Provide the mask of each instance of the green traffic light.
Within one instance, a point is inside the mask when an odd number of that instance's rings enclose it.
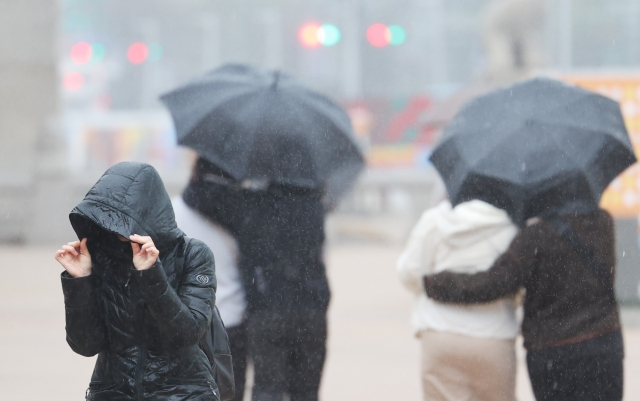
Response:
[[[406,40],[406,34],[405,29],[398,25],[389,25],[388,27],[390,34],[390,44],[395,46],[403,44]]]
[[[341,33],[339,29],[335,25],[329,24],[323,24],[318,31],[318,38],[320,42],[323,46],[327,46],[327,47],[336,45],[340,41],[341,37]]]
[[[94,43],[92,44],[91,45],[91,61],[94,62],[99,62],[103,60],[105,58],[106,54],[106,49],[104,45],[99,43]]]
[[[163,48],[160,44],[156,43],[151,43],[148,47],[148,53],[149,51],[148,60],[152,62],[156,62],[160,60],[162,57],[164,53]]]

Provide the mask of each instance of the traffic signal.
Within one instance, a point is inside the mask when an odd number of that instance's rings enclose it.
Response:
[[[70,56],[72,61],[76,64],[80,65],[88,63],[89,61],[94,62],[99,62],[103,60],[106,54],[106,50],[105,46],[100,43],[96,43],[90,44],[86,42],[80,42],[73,45],[71,49]]]
[[[99,43],[93,43],[91,46],[91,61],[94,62],[99,62],[103,60],[105,58],[106,54],[106,50],[105,46]]]
[[[314,22],[304,23],[299,30],[298,35],[299,40],[302,45],[309,48],[315,48],[321,46],[329,47],[337,44],[341,38],[341,32],[335,25],[329,24],[319,24]]]
[[[71,60],[76,64],[84,64],[90,61],[92,56],[92,48],[90,44],[86,42],[80,42],[73,45],[71,49],[71,54],[70,52]]]
[[[137,42],[130,45],[127,52],[127,57],[130,63],[135,64],[140,64],[146,61],[149,55],[149,50],[146,44],[139,42]]]
[[[160,44],[156,43],[151,43],[148,47],[148,57],[149,61],[154,62],[156,62],[160,60],[163,56],[164,52],[163,48]]]
[[[318,37],[321,44],[328,47],[336,45],[340,41],[341,37],[341,33],[339,29],[335,25],[329,24],[322,24],[318,32]]]
[[[367,39],[372,46],[377,47],[384,47],[388,45],[397,46],[403,44],[406,39],[406,34],[405,29],[398,25],[386,25],[379,22],[368,27],[366,34]]]
[[[160,44],[156,43],[152,43],[148,45],[141,42],[137,42],[130,45],[127,51],[127,58],[131,64],[138,65],[144,63],[145,61],[156,62],[160,60],[163,56],[164,52],[163,48]]]
[[[317,47],[321,45],[320,41],[318,37],[318,32],[320,28],[320,25],[315,23],[307,23],[302,26],[299,30],[298,36],[300,41],[302,45],[306,47],[313,48]]]
[[[71,92],[75,92],[79,90],[84,86],[85,80],[84,76],[78,72],[70,72],[65,74],[63,78],[63,86],[67,91]]]

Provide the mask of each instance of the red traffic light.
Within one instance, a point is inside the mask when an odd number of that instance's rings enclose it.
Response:
[[[136,42],[129,46],[127,53],[127,57],[129,61],[133,64],[140,64],[147,60],[149,54],[149,50],[146,44],[140,42]]]
[[[71,49],[70,55],[72,60],[76,64],[84,64],[90,61],[92,54],[92,48],[90,44],[86,42],[79,42],[74,45]]]
[[[321,46],[321,42],[319,36],[319,32],[321,28],[320,24],[313,22],[304,24],[299,30],[298,35],[301,44],[306,47],[311,48],[315,48]]]
[[[382,47],[386,46],[390,43],[391,39],[390,31],[386,25],[379,23],[370,26],[367,30],[366,35],[369,42],[372,46],[377,47]]]
[[[375,47],[384,47],[388,45],[398,46],[404,43],[406,39],[406,33],[403,27],[396,25],[388,25],[377,23],[370,26],[366,31],[367,38],[370,44]]]
[[[321,25],[314,22],[303,24],[298,33],[299,39],[302,45],[309,48],[316,48],[321,46],[330,47],[339,43],[342,35],[340,29],[335,25],[326,23]]]
[[[77,72],[70,72],[65,74],[63,78],[63,86],[67,91],[71,92],[75,92],[81,89],[84,85],[85,81],[84,77],[81,73]]]

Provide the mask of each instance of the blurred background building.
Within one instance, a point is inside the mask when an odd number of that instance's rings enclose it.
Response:
[[[133,0],[2,0],[0,8],[0,242],[57,242],[72,235],[65,215],[106,168],[120,160],[148,161],[159,169],[172,195],[179,192],[188,176],[189,154],[176,148],[171,120],[157,99],[163,93],[225,63],[239,62],[279,69],[332,96],[346,107],[367,155],[369,169],[330,225],[334,237],[358,237],[379,240],[401,240],[422,210],[445,195],[427,159],[439,133],[465,101],[492,88],[542,71],[589,87],[621,101],[634,139],[640,131],[640,102],[640,0]],[[640,176],[631,174],[616,183],[605,199],[633,239],[624,246],[637,258],[637,217],[640,212]],[[637,298],[637,279],[628,291]],[[376,221],[383,221],[382,230],[376,228]]]

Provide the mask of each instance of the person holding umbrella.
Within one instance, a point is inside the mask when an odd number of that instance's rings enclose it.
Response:
[[[425,212],[412,232],[407,245],[398,262],[397,266],[401,280],[409,290],[418,296],[411,322],[422,345],[422,373],[424,401],[450,401],[468,399],[479,401],[514,401],[516,372],[515,339],[518,333],[518,325],[516,319],[516,303],[514,294],[508,294],[490,303],[479,305],[460,305],[442,304],[426,297],[422,282],[423,275],[443,271],[465,272],[471,276],[490,267],[497,257],[507,249],[518,230],[506,212],[480,200],[473,200],[458,204],[454,209],[447,200]]]
[[[239,251],[239,268],[247,305],[247,328],[248,348],[254,362],[254,382],[252,397],[254,401],[282,401],[287,394],[292,401],[317,401],[326,350],[327,321],[326,316],[330,295],[323,258],[324,240],[324,221],[326,212],[351,185],[363,167],[363,158],[352,131],[348,116],[340,107],[328,98],[301,85],[287,75],[240,65],[226,65],[162,97],[175,122],[179,144],[193,148],[200,156],[194,176],[183,194],[184,202],[210,220],[219,222],[236,238]]]
[[[453,204],[478,198],[504,209],[522,228],[509,247],[488,270],[471,275],[443,272],[423,278],[428,297],[441,302],[473,305],[493,301],[525,288],[522,330],[530,379],[537,400],[621,400],[623,391],[623,347],[618,309],[613,287],[615,268],[613,219],[597,206],[602,192],[617,175],[636,161],[618,104],[599,95],[549,79],[536,78],[496,91],[469,102],[452,123],[445,138],[430,158],[444,179]]]

